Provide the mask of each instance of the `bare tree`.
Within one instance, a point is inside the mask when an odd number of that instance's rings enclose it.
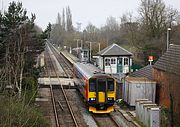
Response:
[[[112,17],[109,17],[107,18],[105,26],[101,27],[100,32],[101,32],[101,36],[105,39],[106,44],[108,45],[112,43],[119,43],[120,41],[119,42],[120,32],[120,26],[117,21],[116,18],[115,18],[111,16]]]
[[[69,5],[66,9],[66,22],[67,28],[67,32],[72,32],[73,30],[72,20],[72,16],[71,11]]]
[[[141,40],[142,37],[140,37],[141,33],[140,35],[141,31],[140,30],[140,25],[137,21],[133,21],[133,18],[132,13],[125,13],[127,14],[123,14],[123,16],[121,18],[121,37],[127,41],[130,46],[135,47],[139,49],[143,49],[141,48],[143,47],[141,43],[142,43]]]
[[[165,32],[167,28],[171,23],[177,15],[177,11],[171,8],[171,9],[166,8],[165,3],[161,0],[141,0],[141,5],[139,9],[139,13],[141,17],[141,20],[142,24],[146,30],[146,32],[147,36],[156,38],[160,38],[162,36],[163,32]]]
[[[65,12],[63,7],[62,16],[62,27],[64,31],[66,30],[66,26],[65,17]]]
[[[96,27],[97,26],[92,25],[94,24],[89,23],[86,28],[86,40],[89,41],[96,41],[97,40],[97,36],[98,30]]]

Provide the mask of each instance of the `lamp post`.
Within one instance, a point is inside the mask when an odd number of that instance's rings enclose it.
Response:
[[[83,40],[81,40],[81,49],[83,49]]]
[[[92,44],[91,43],[93,42],[89,41],[84,41],[87,43],[89,43],[89,62],[91,62],[91,54]]]
[[[171,28],[167,28],[167,49],[168,51],[170,40],[170,34]]]
[[[100,44],[99,42],[99,53],[101,49]]]
[[[79,54],[79,43],[78,43],[80,39],[73,39],[76,40],[77,44],[77,50],[76,48],[77,56],[78,58]]]
[[[85,43],[89,43],[89,60],[91,63],[92,51],[92,43],[96,43],[98,42],[85,41]],[[100,51],[100,42],[99,44],[99,53]]]
[[[79,46],[78,47],[79,44],[78,43],[79,39],[75,40],[77,41],[77,50]]]

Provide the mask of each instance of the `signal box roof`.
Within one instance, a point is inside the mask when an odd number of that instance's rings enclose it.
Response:
[[[128,51],[120,46],[116,44],[113,44],[105,48],[99,52],[97,54],[101,56],[132,56],[132,53]]]

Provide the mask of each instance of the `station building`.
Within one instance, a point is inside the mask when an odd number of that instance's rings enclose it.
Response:
[[[87,49],[79,47],[80,48],[75,48],[72,50],[72,54],[76,56],[79,60],[81,62],[83,62],[88,63],[89,61],[89,49]]]
[[[98,52],[96,56],[93,57],[96,58],[96,65],[102,70],[106,73],[115,74],[120,73],[124,74],[130,72],[132,64],[132,53],[128,51],[120,46],[116,44],[113,44],[109,46]]]

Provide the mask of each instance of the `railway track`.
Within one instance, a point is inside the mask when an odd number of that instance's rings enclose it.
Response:
[[[53,84],[50,83],[50,90],[52,101],[53,108],[54,112],[55,120],[56,127],[78,127],[77,120],[76,122],[75,116],[70,105],[66,94],[62,85],[61,83],[59,87],[53,88]],[[52,62],[49,62],[49,65],[47,68],[47,72],[49,68],[50,69],[53,69],[55,73],[59,80],[59,76],[57,74]],[[49,60],[47,61],[50,61],[51,58],[49,54],[48,53],[48,58]],[[49,79],[51,83],[50,73],[47,74],[49,74]],[[59,82],[60,83],[60,79]]]
[[[42,69],[44,69],[43,74],[44,77],[50,77],[48,76],[52,77],[55,77],[56,75],[54,71],[54,69],[52,65],[53,64],[51,59],[49,57],[49,53],[51,52],[48,52],[48,48],[46,46],[46,49],[44,53],[45,55],[44,54],[45,58],[45,64],[46,66]]]
[[[56,101],[56,108],[57,110],[59,123],[61,127],[78,127],[77,120],[76,122],[75,116],[70,105],[66,94],[64,90],[60,88],[55,88],[57,89],[53,89],[54,97]]]
[[[98,126],[99,127],[122,127],[120,126],[119,125],[116,121],[117,120],[114,120],[112,116],[109,114],[92,114],[92,118],[93,117],[95,121]]]
[[[70,65],[70,63],[65,59],[67,58],[63,58],[65,57],[59,52],[52,47],[50,47],[51,49],[58,61],[60,63],[63,70],[65,74],[64,77],[71,78],[73,77],[73,72],[72,65]]]

